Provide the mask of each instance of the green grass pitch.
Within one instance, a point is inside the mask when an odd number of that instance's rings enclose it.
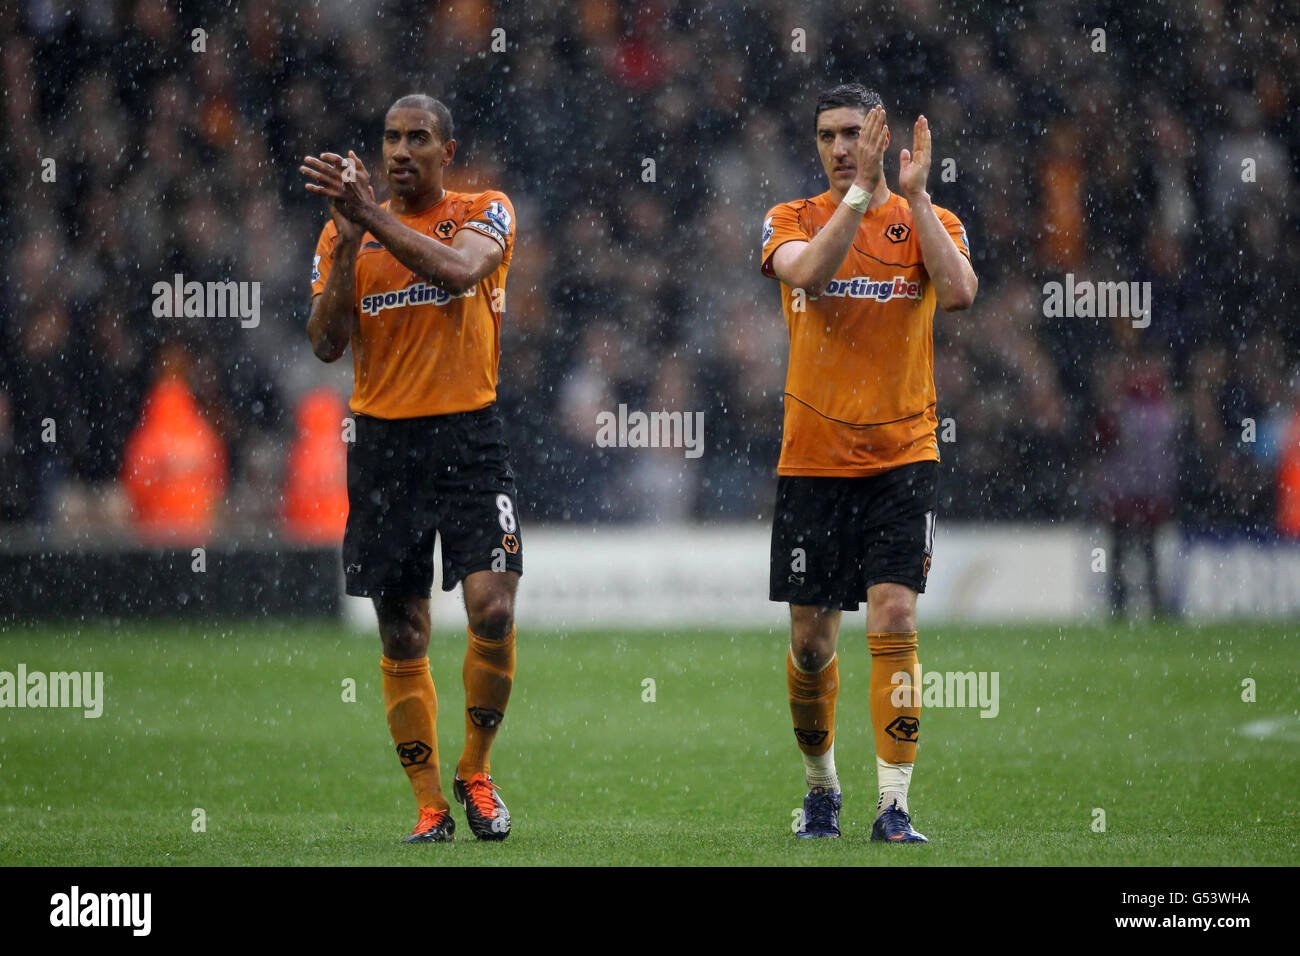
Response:
[[[523,621],[515,694],[493,754],[493,771],[514,818],[514,832],[504,844],[476,843],[458,806],[455,844],[410,846],[398,842],[415,822],[414,803],[388,734],[379,691],[378,638],[306,624],[138,625],[0,629],[0,670],[104,671],[106,704],[98,720],[70,710],[0,709],[0,865],[716,865],[1294,865],[1300,862],[1300,649],[1294,624],[931,627],[921,630],[922,665],[929,671],[999,671],[1000,713],[989,720],[972,709],[926,709],[911,799],[915,825],[933,840],[928,847],[871,844],[875,773],[867,699],[869,659],[863,634],[842,634],[836,752],[845,798],[840,841],[796,841],[789,824],[805,790],[785,695],[784,632],[663,632],[535,633]],[[439,743],[446,790],[463,736],[462,633],[435,633],[431,657],[440,699]],[[342,700],[345,678],[356,679],[356,703]],[[1242,701],[1244,679],[1256,681],[1256,702]],[[1105,810],[1106,832],[1094,832],[1094,807]],[[194,808],[206,814],[206,832],[193,832]],[[655,680],[655,701],[643,701],[643,679]]]

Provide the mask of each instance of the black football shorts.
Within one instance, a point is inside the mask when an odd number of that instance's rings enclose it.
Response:
[[[432,587],[435,534],[441,535],[443,590],[450,591],[468,574],[481,570],[508,570],[522,573],[522,542],[515,486],[501,417],[495,405],[469,412],[405,419],[382,419],[355,413],[356,430],[347,458],[349,511],[342,550],[347,594],[362,596],[430,596]]]
[[[779,476],[771,542],[769,597],[774,601],[855,611],[866,598],[866,589],[877,583],[896,582],[923,593],[930,568],[937,503],[938,462],[926,461],[901,466],[870,477]]]

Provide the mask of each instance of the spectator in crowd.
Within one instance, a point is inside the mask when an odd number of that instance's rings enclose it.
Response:
[[[347,446],[345,440],[348,411],[338,393],[327,387],[311,390],[302,398],[296,411],[297,435],[288,455],[284,491],[284,524],[286,536],[299,543],[339,545],[342,541],[349,509],[347,494]]]
[[[1177,464],[1178,410],[1171,395],[1168,357],[1162,352],[1143,350],[1131,324],[1120,324],[1118,339],[1123,343],[1121,350],[1108,357],[1099,370],[1099,417],[1095,427],[1100,451],[1093,479],[1099,513],[1109,530],[1108,573],[1111,611],[1119,616],[1129,610],[1127,570],[1132,551],[1142,554],[1147,604],[1151,613],[1164,614],[1169,606],[1160,577],[1156,545],[1156,530],[1173,517],[1177,488]]]
[[[159,351],[157,375],[144,401],[140,423],[127,440],[123,458],[122,480],[131,495],[136,530],[143,541],[155,544],[185,545],[205,543],[213,532],[227,482],[227,453],[216,429],[206,420],[186,380],[191,363],[181,344],[172,342]]]

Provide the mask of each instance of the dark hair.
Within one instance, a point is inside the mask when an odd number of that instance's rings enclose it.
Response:
[[[418,109],[428,112],[434,117],[436,129],[443,143],[450,141],[453,137],[453,121],[449,109],[440,101],[433,97],[423,94],[410,94],[398,98],[389,108],[389,112],[395,109],[404,108]]]
[[[868,111],[879,105],[883,107],[883,101],[878,93],[859,83],[846,83],[834,87],[821,93],[817,99],[815,119],[824,111],[840,107],[850,107]]]

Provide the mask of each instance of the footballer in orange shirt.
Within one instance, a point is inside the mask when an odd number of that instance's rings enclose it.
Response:
[[[415,795],[420,815],[406,843],[446,842],[456,829],[441,784],[436,731],[437,699],[427,659],[435,534],[441,536],[444,591],[462,582],[470,635],[464,664],[466,744],[454,773],[454,792],[477,839],[504,840],[511,830],[510,816],[489,773],[488,751],[505,714],[515,670],[514,598],[523,565],[515,479],[495,399],[505,285],[516,233],[511,201],[501,192],[460,193],[443,189],[443,172],[455,156],[452,117],[445,104],[420,93],[398,98],[384,117],[383,164],[392,199],[377,204],[367,170],[354,152],[306,157],[301,168],[308,189],[328,200],[331,219],[319,236],[313,268],[309,336],[316,356],[333,363],[352,345],[355,384],[350,403],[356,431],[348,450],[349,511],[342,550],[348,594],[372,597],[379,620],[383,697],[391,734]]]
[[[823,92],[816,105],[816,140],[830,188],[819,196],[783,203],[770,209],[763,226],[762,272],[780,281],[790,346],[770,562],[770,599],[791,605],[791,641],[786,663],[790,706],[808,788],[799,837],[838,837],[842,798],[834,761],[834,718],[838,681],[836,649],[841,612],[867,601],[867,638],[872,661],[869,696],[875,738],[879,792],[872,840],[927,842],[912,826],[907,797],[920,729],[920,671],[917,656],[916,602],[930,569],[937,504],[938,442],[931,328],[936,304],[951,312],[970,307],[978,290],[965,231],[957,216],[932,204],[926,186],[931,157],[931,134],[924,115],[915,121],[912,150],[901,150],[897,195],[885,183],[883,159],[891,138],[880,96],[853,82]]]

